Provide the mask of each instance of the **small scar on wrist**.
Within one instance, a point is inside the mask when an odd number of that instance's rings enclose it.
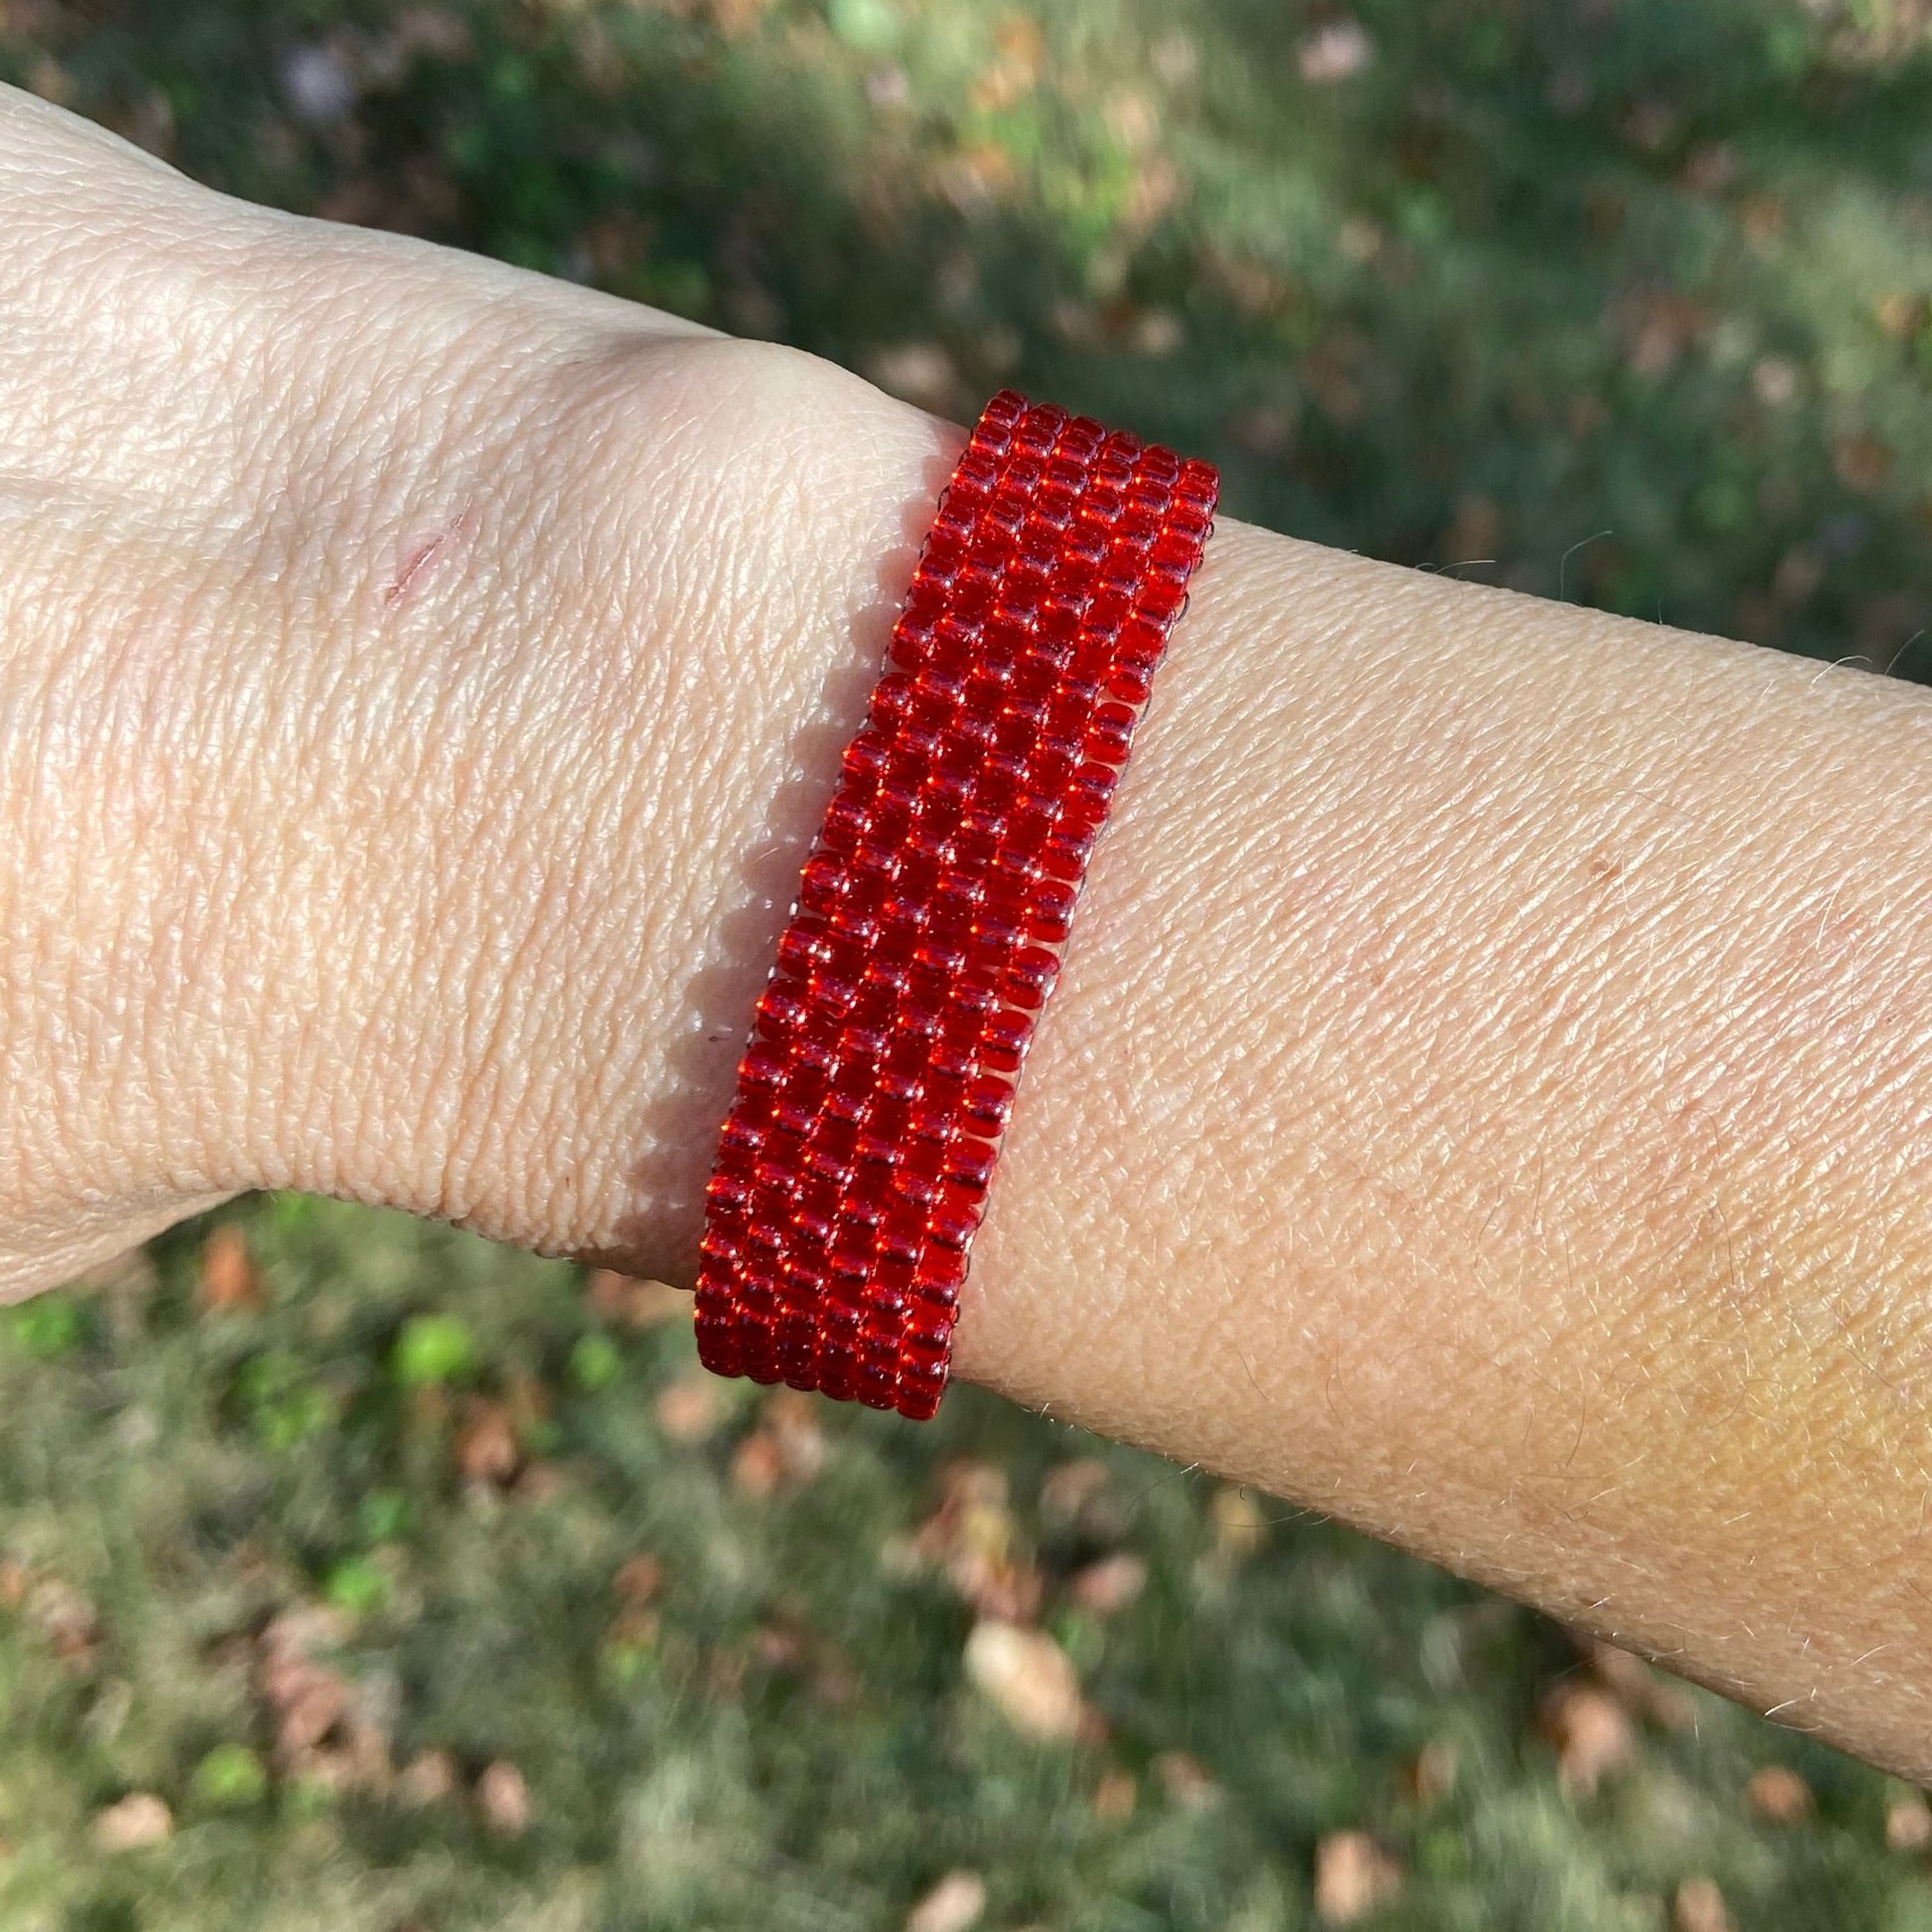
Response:
[[[382,600],[385,608],[393,607],[407,597],[437,559],[458,539],[468,534],[473,522],[472,512],[466,508],[447,528],[418,538],[405,546],[396,570],[383,589]]]

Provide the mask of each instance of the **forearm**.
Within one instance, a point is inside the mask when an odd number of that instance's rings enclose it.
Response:
[[[967,1371],[1039,1404],[1328,1509],[1924,1775],[1932,1690],[1923,1668],[1928,1163],[1927,700],[1917,691],[1753,650],[1405,574],[1250,532],[1227,531],[1174,646],[1028,1080],[961,1336]]]
[[[1930,1771],[1920,1522],[1928,1137],[1925,699],[1877,680],[1382,568],[1224,523],[1164,669],[1024,1082],[958,1332],[963,1372],[1067,1416],[1310,1501],[1674,1660],[1907,1770]],[[700,1190],[753,1002],[950,449],[950,432],[835,373],[767,352],[666,338],[661,320],[483,265],[278,227],[225,254],[220,286],[257,371],[301,337],[274,253],[309,262],[308,299],[362,306],[242,408],[266,433],[204,478],[205,513],[146,522],[125,480],[209,443],[140,398],[47,469],[103,463],[84,544],[21,537],[49,589],[0,597],[9,667],[8,958],[62,957],[60,987],[111,988],[116,1027],[50,1027],[36,981],[14,969],[7,1012],[12,1224],[58,1229],[92,1187],[130,1224],[240,1186],[304,1185],[455,1217],[503,1238],[691,1279]],[[83,756],[51,787],[48,744],[90,745],[130,809],[91,818]],[[65,733],[18,733],[22,694],[79,663]],[[6,458],[64,447],[18,399]],[[47,1240],[15,1253],[15,1283],[50,1279]],[[130,661],[166,668],[147,686],[107,676]],[[197,198],[192,220],[247,221]]]

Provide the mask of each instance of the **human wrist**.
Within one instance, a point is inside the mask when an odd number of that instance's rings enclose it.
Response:
[[[341,637],[307,660],[306,741],[266,774],[286,860],[261,910],[274,927],[267,954],[294,964],[256,1027],[260,1130],[235,1152],[240,1182],[314,1188],[441,1215],[524,1245],[690,1279],[705,1167],[740,1043],[844,739],[862,707],[909,555],[916,507],[943,466],[947,432],[831,368],[785,351],[721,342],[678,344],[668,355],[587,334],[493,387],[489,448],[431,466],[439,482],[369,552],[389,559]],[[353,789],[339,778],[343,747],[364,760]],[[237,824],[257,808],[243,792],[230,802]]]
[[[86,1116],[64,1124],[77,1186],[102,1195],[107,1239],[241,1186],[306,1185],[450,1215],[536,1247],[598,1251],[687,1274],[708,1138],[728,1096],[734,1048],[790,892],[785,847],[802,845],[867,682],[948,443],[944,429],[831,367],[473,259],[223,204],[62,116],[4,97],[0,135],[53,147],[0,154],[17,345],[39,334],[51,352],[37,379],[24,354],[0,370],[0,433],[46,486],[33,518],[38,594],[27,595],[29,536],[9,530],[9,644],[25,640],[80,694],[63,731],[78,756],[69,796],[38,798],[99,862],[85,901],[114,931],[84,965],[121,1011],[113,1122],[71,1039],[47,1041],[43,1085],[75,1084]],[[36,944],[82,888],[40,878],[8,907],[18,943]],[[98,785],[147,800],[137,837],[114,840],[84,815]],[[113,210],[135,203],[123,248]],[[17,1123],[45,1096],[19,1092]]]

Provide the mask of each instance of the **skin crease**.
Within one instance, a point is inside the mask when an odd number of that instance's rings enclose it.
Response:
[[[959,1370],[1024,1401],[1319,1507],[1636,1647],[1913,1777],[1932,1777],[1928,1374],[1932,1027],[1932,699],[1877,678],[1391,569],[1223,522],[1160,680],[1024,1081],[959,1327]],[[23,1294],[237,1188],[302,1186],[451,1217],[496,1237],[690,1281],[702,1181],[750,1008],[958,434],[830,368],[487,263],[224,203],[41,103],[0,90],[0,1284]]]

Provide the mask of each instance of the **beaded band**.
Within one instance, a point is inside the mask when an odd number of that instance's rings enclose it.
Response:
[[[695,1320],[705,1366],[930,1418],[944,1390],[960,1288],[1023,1057],[1057,969],[1071,909],[1162,653],[1210,530],[1218,483],[1213,468],[1008,391],[989,402],[943,495],[899,618],[866,725],[851,744],[758,1012],[708,1190]]]

